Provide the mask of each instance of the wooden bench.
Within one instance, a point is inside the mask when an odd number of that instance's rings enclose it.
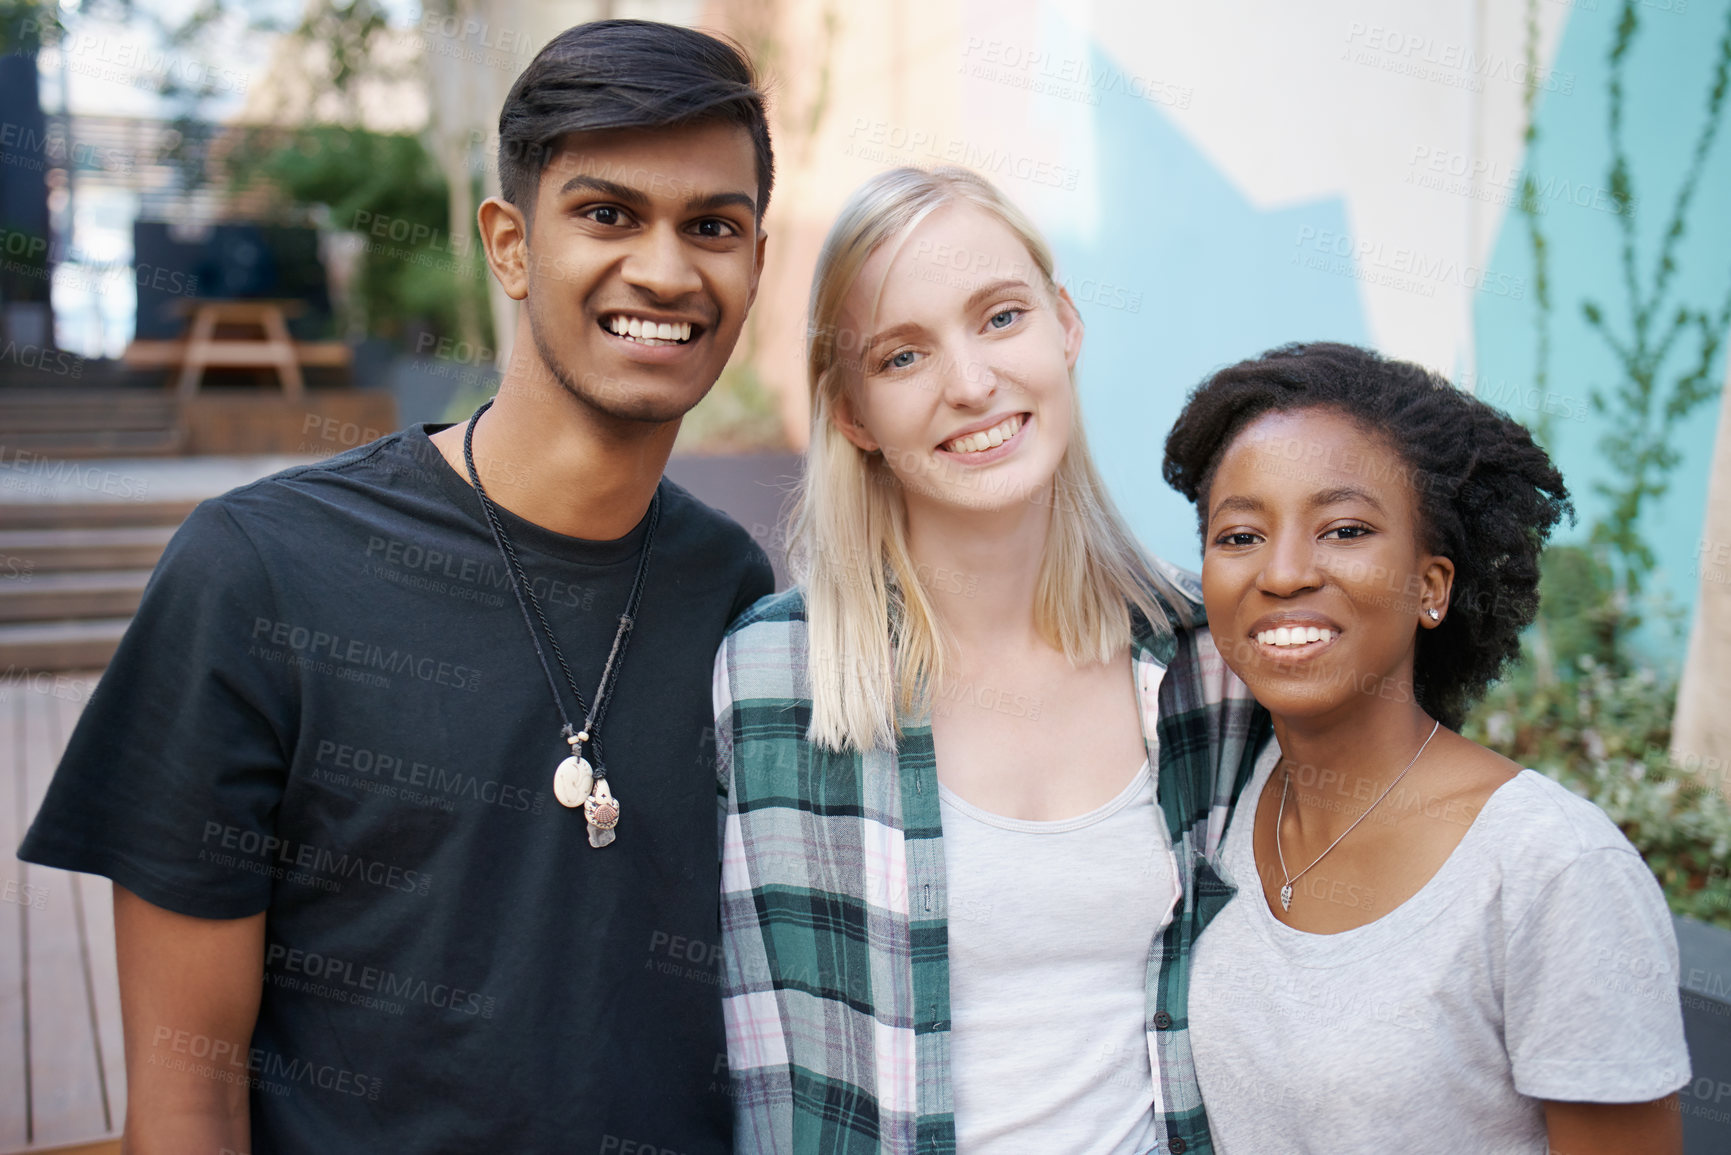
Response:
[[[288,334],[287,319],[304,311],[304,302],[297,300],[239,300],[195,299],[180,303],[181,310],[192,316],[187,338],[175,340],[132,340],[122,357],[125,363],[136,368],[179,368],[176,393],[183,400],[190,400],[198,391],[206,368],[275,368],[287,399],[299,401],[306,394],[301,365],[341,367],[351,363],[351,349],[341,341],[297,342]],[[254,328],[261,335],[249,338],[217,337],[218,325]]]

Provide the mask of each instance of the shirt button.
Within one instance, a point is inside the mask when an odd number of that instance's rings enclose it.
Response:
[[[1163,1010],[1157,1012],[1154,1017],[1153,1022],[1156,1029],[1163,1031],[1170,1029],[1173,1021],[1169,1013]]]
[[[1187,1142],[1181,1137],[1174,1137],[1168,1144],[1169,1150],[1175,1155],[1182,1155],[1187,1149]]]

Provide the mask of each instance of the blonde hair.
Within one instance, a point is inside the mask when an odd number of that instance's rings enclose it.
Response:
[[[813,705],[808,740],[834,750],[892,747],[903,715],[928,710],[932,688],[942,682],[950,644],[909,552],[903,489],[880,453],[862,451],[840,433],[832,417],[849,381],[850,335],[839,325],[842,308],[865,263],[883,244],[905,236],[942,205],[963,202],[985,210],[1018,235],[1050,293],[1057,294],[1052,253],[1032,223],[988,181],[963,167],[944,166],[926,170],[904,166],[875,175],[852,194],[825,239],[816,267],[809,305],[807,366],[813,424],[804,477],[795,498],[789,536],[794,574],[804,588]],[[1131,641],[1131,604],[1157,625],[1190,625],[1189,603],[1146,557],[1110,500],[1087,449],[1078,412],[1051,486],[1052,522],[1035,594],[1034,619],[1040,634],[1074,663],[1108,660]]]

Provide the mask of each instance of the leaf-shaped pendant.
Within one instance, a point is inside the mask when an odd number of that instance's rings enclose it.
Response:
[[[1292,897],[1292,888],[1291,884],[1286,884],[1281,888],[1280,895],[1280,900],[1284,910],[1289,910]]]
[[[590,796],[593,785],[593,771],[586,759],[574,755],[563,760],[556,769],[553,781],[553,789],[556,799],[566,808],[576,808],[584,805]]]

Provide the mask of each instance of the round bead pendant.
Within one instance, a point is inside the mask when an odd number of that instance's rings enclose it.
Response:
[[[553,789],[556,799],[566,808],[575,808],[583,806],[590,796],[593,785],[592,768],[585,758],[570,755],[560,763],[553,777]]]

